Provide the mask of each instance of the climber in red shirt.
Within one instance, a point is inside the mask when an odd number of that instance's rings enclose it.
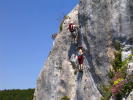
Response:
[[[77,32],[76,34],[76,28],[75,24],[74,24],[71,22],[68,27],[69,31],[71,32],[72,38],[74,41],[75,43],[76,41],[76,39],[77,35],[76,37]]]
[[[75,27],[74,29],[75,25],[72,23],[70,23],[68,27],[69,30],[72,34],[75,30]]]
[[[83,55],[84,53],[82,45],[81,47],[78,47],[78,60],[79,66],[79,70],[83,70],[83,68],[84,56]]]

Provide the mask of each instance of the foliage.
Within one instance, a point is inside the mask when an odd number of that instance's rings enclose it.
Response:
[[[123,87],[122,94],[124,96],[128,95],[133,89],[133,76],[131,76],[133,75],[129,76],[126,78],[127,82]]]
[[[64,20],[63,20],[60,25],[60,32],[63,30],[63,26]]]
[[[61,98],[61,100],[70,100],[67,96],[63,96],[65,97]]]
[[[16,90],[14,89],[12,90],[0,90],[0,100],[33,100],[34,89],[21,90],[17,89]]]
[[[109,78],[110,78],[110,82],[108,83],[110,83],[108,87],[107,86],[103,86],[102,89],[105,92],[103,92],[104,94],[102,98],[100,99],[103,100],[109,100],[109,99],[111,96],[115,98],[115,100],[122,100],[122,98],[128,96],[128,95],[133,89],[133,75],[131,76],[127,75],[127,71],[126,73],[128,64],[133,58],[133,54],[132,54],[127,58],[123,61],[122,60],[121,46],[119,42],[117,41],[115,41],[115,45],[114,46],[116,50],[115,54],[115,58],[112,63],[112,64],[114,71],[110,70],[108,74]]]
[[[115,96],[115,100],[122,100],[122,95],[120,94],[118,94]]]
[[[118,79],[114,81],[114,85],[117,85],[123,81],[125,80],[122,78],[118,78]]]
[[[122,92],[122,90],[124,86],[127,82],[127,80],[121,79],[122,80],[117,79],[114,83],[114,85],[112,87],[111,92],[112,90],[112,95],[115,96],[118,94],[121,94]],[[119,81],[118,82],[118,80],[119,80]]]
[[[67,20],[68,16],[64,16],[62,21],[61,22],[59,29],[60,29],[60,33],[63,29],[63,24],[66,18]]]
[[[120,41],[116,40],[114,42],[114,48],[118,51],[122,50],[121,49],[121,46]]]
[[[117,65],[122,65],[118,67],[117,67],[115,76],[114,77],[112,80],[113,84],[114,83],[111,90],[112,92],[112,96],[116,96],[114,97],[118,100],[119,100],[123,99],[121,98],[127,96],[128,92],[129,94],[133,88],[133,79],[132,81],[133,76],[132,78],[128,76],[126,72],[128,64],[129,61],[132,60],[132,55],[131,55],[126,59],[124,61],[117,61],[118,60],[121,60],[120,59],[120,57],[117,57],[119,55],[116,55],[116,58],[117,60],[115,60],[116,61],[118,62],[114,64]]]
[[[108,76],[111,80],[114,76],[114,72],[110,70],[108,73]]]
[[[121,51],[117,51],[119,52],[115,52],[115,58],[112,63],[112,65],[115,71],[118,71],[116,70],[122,67],[122,62],[121,58],[122,60]]]
[[[133,76],[127,76],[127,78],[117,84],[112,86],[112,95],[116,97],[117,98],[119,97],[117,96],[126,97],[133,89]]]
[[[109,85],[101,85],[101,88],[103,92],[103,98],[102,96],[101,100],[109,100],[109,98],[111,97],[111,93],[110,89],[111,91],[111,86]]]

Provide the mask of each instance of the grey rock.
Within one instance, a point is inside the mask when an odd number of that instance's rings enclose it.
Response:
[[[63,29],[57,36],[54,42],[53,48],[52,49],[45,64],[45,67],[43,67],[37,80],[36,87],[34,95],[34,100],[59,100],[63,97],[66,96],[70,98],[70,100],[100,100],[103,94],[103,90],[101,89],[101,85],[108,85],[108,72],[111,67],[110,61],[114,58],[114,48],[113,44],[115,40],[119,40],[125,49],[127,45],[133,46],[133,27],[132,29],[133,23],[133,0],[80,0],[79,5],[74,8],[67,16],[64,20],[62,25]],[[70,61],[71,56],[76,52],[79,45],[82,45],[85,50],[84,58],[85,56],[84,64],[84,68],[83,72],[77,72],[77,74],[74,73],[75,71],[71,62]],[[67,29],[68,25],[71,21],[80,26],[80,30],[78,34],[79,34],[80,38],[77,44],[73,43],[71,36],[71,34]],[[127,57],[128,54],[124,54],[122,58]],[[127,50],[122,50],[124,52]]]
[[[133,100],[133,90],[129,95],[126,100]]]
[[[129,75],[133,75],[133,61],[132,61],[128,63],[127,74]]]
[[[123,45],[122,50],[122,61],[123,61],[129,57],[130,55],[131,57],[132,51],[132,47],[133,45],[125,45],[127,44]]]
[[[107,74],[109,69],[108,65],[109,67],[110,61],[109,63],[109,58],[107,55],[108,48],[113,48],[113,44],[115,40],[119,40],[122,43],[124,43],[132,45],[133,43],[132,41],[130,41],[133,36],[133,28],[131,28],[133,23],[133,20],[131,19],[132,13],[131,8],[132,10],[133,5],[133,1],[131,0],[80,0],[79,20],[79,23],[81,27],[81,32],[83,36],[83,44],[89,54],[88,53],[88,57],[92,57],[91,58],[89,62],[89,58],[87,59],[91,68],[94,69],[94,75],[93,79],[95,80],[96,76],[98,81],[99,82],[96,82],[98,88],[102,91],[99,86],[101,82],[103,84],[108,84],[108,79]],[[102,74],[97,74],[97,69],[98,71],[98,73],[102,72],[100,73]],[[109,42],[109,41],[112,41],[110,45]],[[126,56],[128,56],[127,53]]]

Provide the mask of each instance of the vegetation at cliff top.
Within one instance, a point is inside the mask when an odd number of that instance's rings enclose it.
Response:
[[[59,29],[60,33],[63,29],[63,24],[66,18],[67,20],[68,16],[64,16],[62,21],[61,22]]]
[[[65,97],[61,98],[61,100],[70,100],[67,96],[63,96]]]
[[[29,89],[23,90],[17,89],[14,89],[10,90],[0,90],[0,100],[33,100],[34,89]]]

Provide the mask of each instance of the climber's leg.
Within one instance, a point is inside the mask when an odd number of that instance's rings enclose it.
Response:
[[[78,69],[80,72],[81,68],[81,67],[80,64]]]
[[[80,64],[79,67],[79,71],[83,71],[82,64]]]
[[[73,32],[75,31],[71,31],[71,40],[73,43],[74,39],[74,33]]]
[[[82,65],[81,63],[79,66],[79,71],[82,71],[83,70]]]
[[[72,42],[76,43],[77,41],[76,37],[77,39],[76,33],[76,29],[72,29],[74,30],[71,30]]]
[[[80,70],[80,66],[79,64],[78,70]]]
[[[81,66],[81,70],[83,70],[83,64],[79,65]]]
[[[74,43],[76,43],[77,42],[76,35],[74,35]]]
[[[74,32],[74,43],[77,43],[77,29],[75,27]]]

